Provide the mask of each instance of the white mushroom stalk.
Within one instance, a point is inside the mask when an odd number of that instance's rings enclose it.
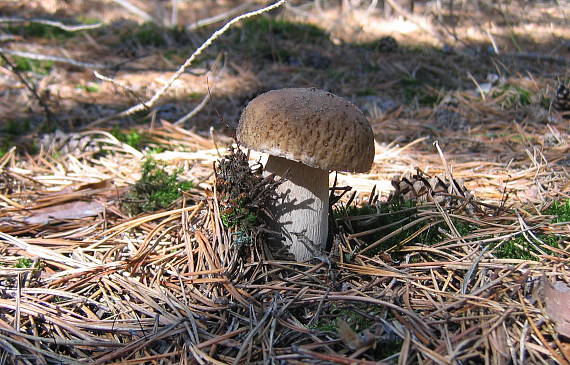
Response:
[[[328,179],[328,171],[317,168],[313,168],[302,163],[286,159],[281,157],[269,156],[265,168],[265,174],[274,174],[285,179],[277,189],[278,200],[273,210],[276,221],[273,229],[282,235],[284,244],[295,257],[296,261],[306,261],[322,251],[326,245],[328,233],[328,208],[329,202]]]

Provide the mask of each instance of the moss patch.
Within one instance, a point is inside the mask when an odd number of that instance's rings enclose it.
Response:
[[[531,104],[534,93],[522,87],[515,85],[505,84],[497,88],[492,91],[491,96],[500,100],[499,105],[504,109],[511,109],[523,107]]]
[[[299,49],[308,45],[321,45],[326,42],[329,42],[329,37],[327,33],[319,27],[309,24],[277,19],[271,17],[264,16],[245,20],[240,30],[235,31],[229,35],[229,43],[233,46],[239,44],[240,49],[250,57],[267,59],[276,62],[289,62],[299,57]]]
[[[187,40],[186,32],[183,27],[173,27],[169,28],[161,27],[153,23],[143,23],[140,27],[125,35],[123,39],[126,40],[133,39],[142,46],[163,47],[168,46],[170,42],[177,43],[183,42]]]
[[[24,57],[17,56],[13,56],[13,63],[17,71],[26,72],[32,72],[43,75],[47,75],[53,67],[54,63],[53,61],[45,60],[36,60]]]
[[[146,146],[150,141],[147,135],[144,134],[133,128],[133,129],[126,131],[122,130],[118,128],[115,128],[110,131],[110,133],[121,142],[125,143],[134,148],[140,150]]]
[[[401,229],[407,224],[413,221],[416,217],[417,212],[415,203],[410,201],[372,205],[366,205],[359,207],[354,206],[335,208],[335,218],[340,221],[347,231],[352,232],[362,232],[370,230],[378,229],[377,232],[361,237],[363,244],[362,249],[363,249],[389,234]],[[404,240],[419,230],[421,226],[415,226],[411,228],[403,230],[365,253],[366,255],[373,256],[390,248],[398,245]],[[424,244],[432,244],[438,241],[437,229],[434,227],[431,229],[427,229],[415,238],[416,241],[420,241]],[[344,222],[342,218],[351,217],[363,216],[366,215],[372,215],[368,218],[350,221],[350,223]]]
[[[179,181],[179,175],[181,171],[178,170],[171,174],[166,171],[163,164],[150,158],[144,162],[142,169],[142,175],[139,181],[135,183],[124,197],[122,203],[122,208],[127,212],[132,215],[166,208],[182,195],[181,193],[190,189],[193,187],[193,183],[189,181]]]
[[[280,39],[290,40],[296,42],[306,42],[314,44],[317,44],[323,41],[328,41],[329,37],[325,31],[314,25],[306,23],[302,23],[285,20],[277,19],[265,16],[251,18],[244,21],[243,27],[243,31],[246,37],[264,36],[271,35]]]

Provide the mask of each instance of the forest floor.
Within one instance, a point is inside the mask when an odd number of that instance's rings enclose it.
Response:
[[[380,9],[363,2],[291,2],[271,12],[239,22],[212,43],[171,85],[174,73],[211,34],[234,16],[265,6],[256,2],[179,2],[175,13],[169,1],[0,1],[0,291],[0,364],[330,363],[335,364],[570,364],[569,264],[570,260],[570,129],[568,88],[570,55],[569,6],[552,2],[483,5],[419,3],[413,13],[403,8],[387,18]],[[239,113],[251,99],[264,91],[287,87],[320,87],[350,100],[366,113],[374,132],[376,154],[370,173],[331,173],[333,238],[331,250],[310,262],[298,263],[268,249],[264,207],[254,205],[253,190],[236,191],[246,198],[236,201],[235,191],[262,181],[233,144]],[[130,115],[115,116],[136,104],[146,104],[164,85],[170,85],[154,105]],[[86,30],[62,31],[61,24],[91,24]],[[227,18],[205,25],[200,21],[228,12]],[[59,27],[28,19],[56,20]],[[252,151],[250,165],[260,157]]]

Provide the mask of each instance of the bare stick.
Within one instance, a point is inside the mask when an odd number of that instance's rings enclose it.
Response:
[[[38,94],[36,85],[32,82],[26,79],[17,69],[12,63],[5,55],[2,49],[0,47],[0,58],[5,62],[24,85],[37,100],[39,104],[44,110],[48,123],[57,123],[57,119],[51,111],[49,107],[42,97]]]
[[[213,77],[214,83],[210,89],[208,79],[206,79],[208,86],[208,93],[204,97],[200,103],[190,112],[173,123],[173,125],[179,126],[192,118],[202,110],[207,104],[211,98],[211,95],[215,86],[215,82],[217,79],[217,70],[221,61],[221,54],[219,54],[210,72],[210,74],[214,73]]]
[[[52,61],[52,62],[68,64],[78,67],[84,68],[103,69],[108,68],[107,66],[100,64],[86,63],[68,58],[40,54],[20,51],[17,51],[4,48],[0,48],[0,52],[20,57],[37,60],[44,61]]]
[[[88,24],[72,25],[67,25],[63,23],[56,21],[46,19],[34,18],[29,19],[20,17],[0,17],[0,23],[17,23],[28,22],[42,24],[52,26],[68,32],[72,32],[99,28],[103,23]]]
[[[144,103],[140,103],[115,115],[97,120],[90,124],[89,127],[118,118],[128,116],[147,108],[152,108],[156,103],[172,85],[185,71],[194,61],[199,56],[218,38],[222,35],[232,26],[236,23],[244,19],[259,15],[277,8],[285,4],[287,0],[280,0],[275,3],[266,7],[238,16],[227,23],[215,32],[181,65],[177,71],[160,90],[159,89],[151,99]]]
[[[123,7],[132,13],[146,21],[156,23],[156,21],[152,16],[136,6],[130,3],[129,1],[125,0],[112,0]]]
[[[120,89],[124,90],[126,93],[130,95],[138,101],[140,102],[144,102],[141,97],[138,93],[128,86],[121,82],[111,78],[105,76],[94,70],[94,74],[98,79],[109,82],[114,85]]]
[[[224,20],[237,14],[245,10],[252,5],[249,3],[244,3],[225,12],[208,18],[199,20],[187,26],[187,30],[192,31],[204,26],[210,25]]]
[[[69,58],[62,57],[22,51],[13,50],[0,47],[0,52],[16,56],[43,61],[51,61],[56,63],[67,64],[77,67],[83,68],[100,69],[119,69],[130,71],[140,71],[144,68],[123,67],[121,66],[134,60],[123,61],[116,64],[108,64],[110,65],[95,63],[90,63],[79,61]],[[0,42],[4,40],[16,39],[16,37],[8,35],[5,39],[0,34]],[[176,69],[163,69],[153,68],[153,70],[172,72]],[[200,74],[190,71],[189,72],[194,75],[198,75]],[[143,69],[148,71],[148,67]]]
[[[202,110],[207,104],[210,99],[210,93],[207,93],[199,104],[190,112],[184,116],[173,123],[173,125],[179,126],[192,118]]]

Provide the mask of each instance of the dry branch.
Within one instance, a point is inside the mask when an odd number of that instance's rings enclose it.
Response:
[[[108,66],[101,64],[85,62],[78,61],[70,58],[46,55],[37,53],[18,51],[4,48],[0,48],[0,52],[3,53],[35,60],[44,61],[50,61],[58,63],[68,64],[77,67],[83,68],[102,69],[109,68]]]
[[[58,28],[65,31],[69,32],[73,32],[85,30],[89,30],[98,28],[102,25],[101,23],[89,24],[71,25],[67,25],[61,22],[56,21],[47,19],[32,18],[10,17],[0,17],[0,23],[22,23],[27,22],[47,25]]]
[[[280,0],[273,4],[257,10],[246,13],[234,18],[215,32],[199,47],[193,53],[179,68],[169,79],[162,88],[157,91],[147,102],[140,103],[112,116],[100,119],[93,122],[89,125],[92,127],[111,120],[131,115],[139,111],[153,107],[156,103],[172,85],[185,71],[194,61],[199,56],[218,38],[231,28],[236,23],[244,19],[259,15],[277,8],[286,3],[286,0]]]

